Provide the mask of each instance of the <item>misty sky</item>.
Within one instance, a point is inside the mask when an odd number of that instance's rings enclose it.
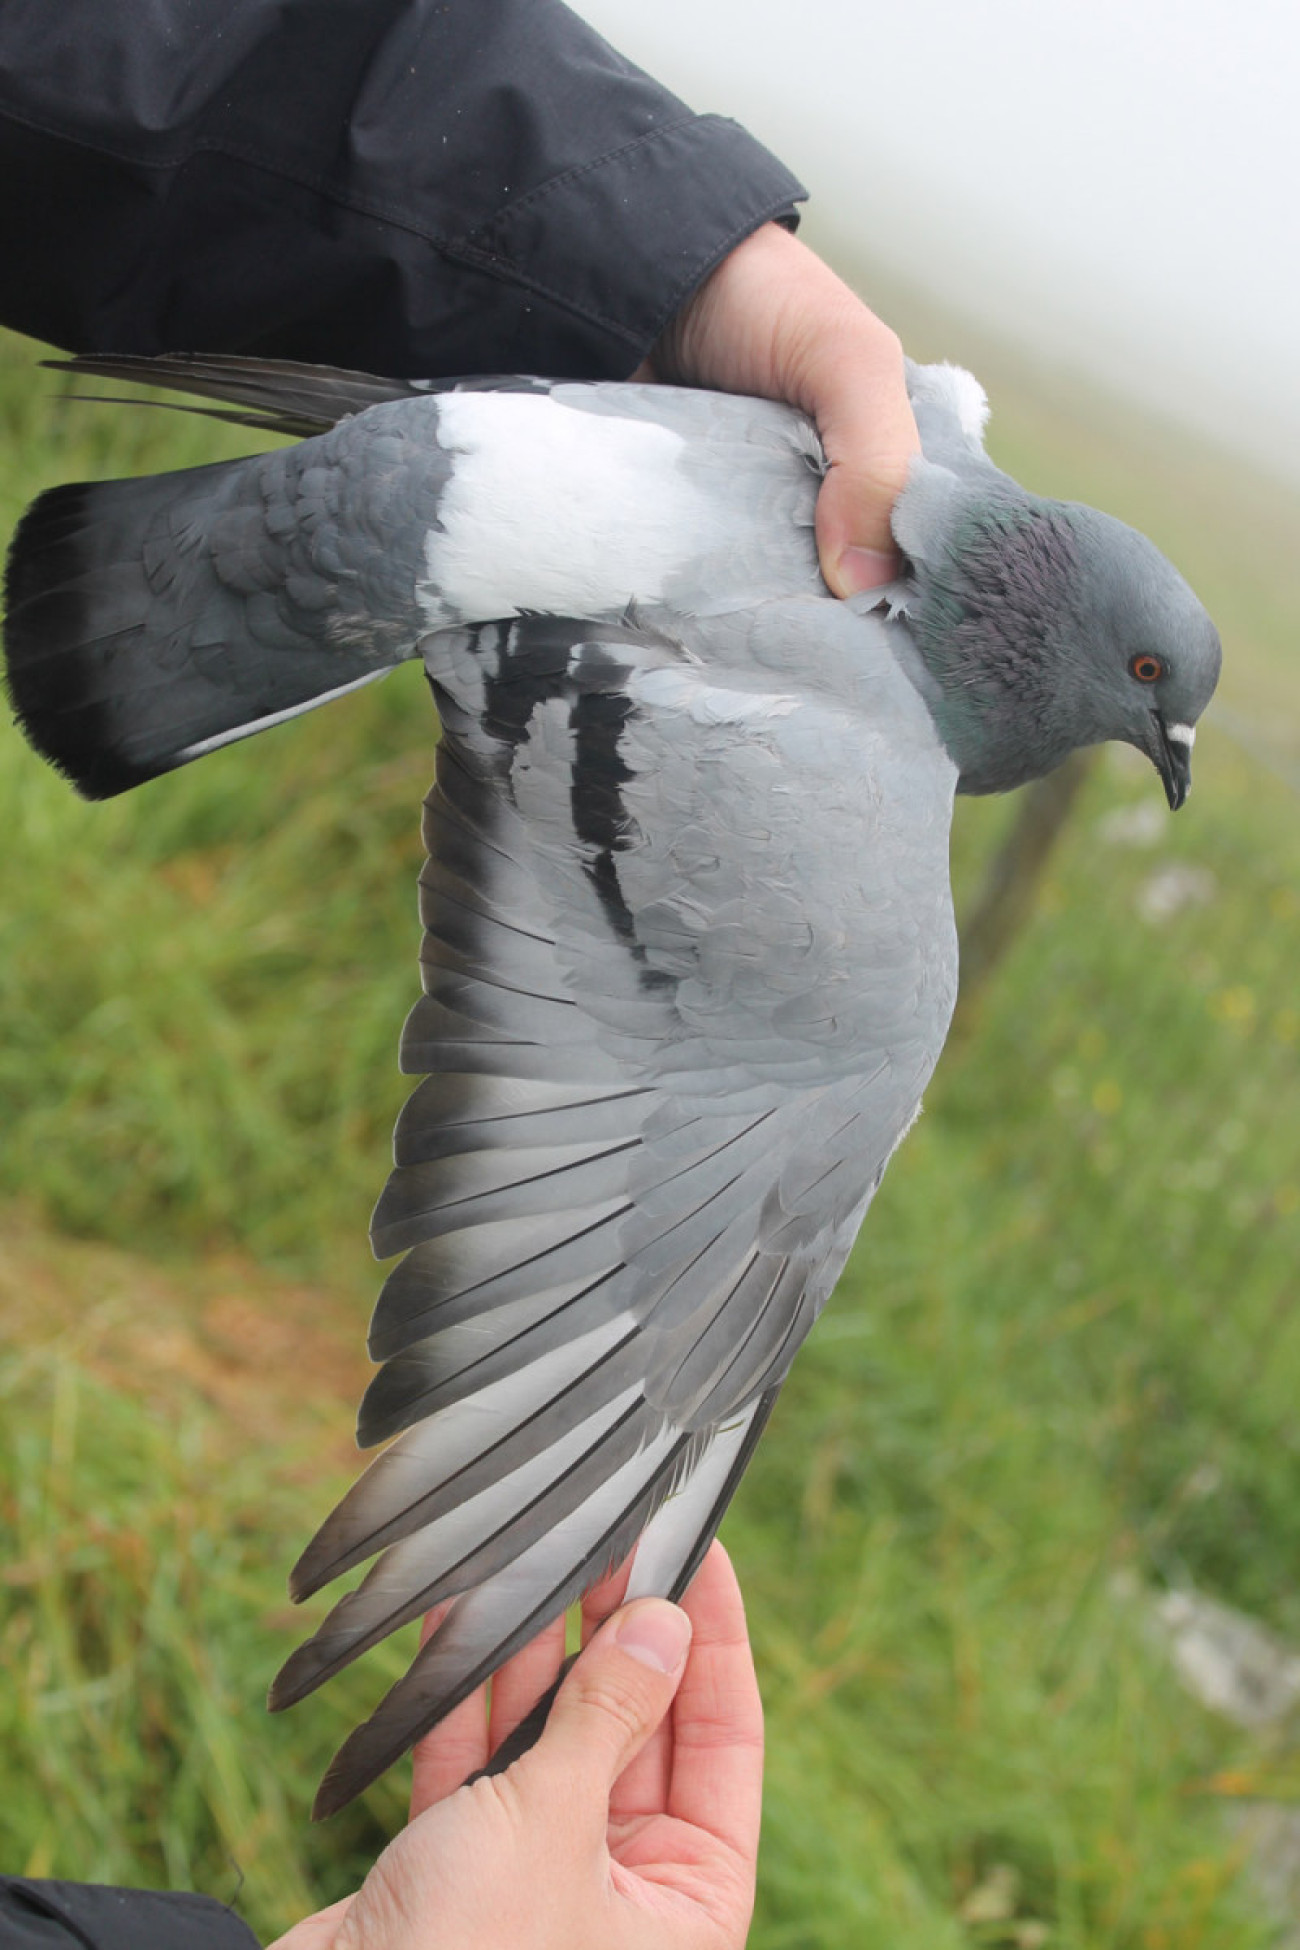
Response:
[[[621,49],[698,107],[736,115],[804,178],[825,221],[975,316],[1002,325],[1246,447],[1300,478],[1300,12],[1293,0],[917,0],[894,6],[870,0],[576,0],[577,9]]]

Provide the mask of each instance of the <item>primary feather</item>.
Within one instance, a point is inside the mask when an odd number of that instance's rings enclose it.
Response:
[[[402,1256],[378,1299],[369,1345],[380,1366],[361,1407],[360,1440],[389,1443],[308,1546],[292,1577],[295,1598],[376,1560],[276,1679],[272,1705],[296,1701],[376,1640],[444,1598],[452,1607],[407,1674],[338,1754],[317,1811],[340,1807],[578,1594],[637,1546],[632,1590],[679,1595],[694,1574],[803,1338],[829,1295],[890,1156],[915,1115],[947,1030],[957,978],[946,847],[953,790],[999,789],[1037,775],[1078,744],[1117,735],[1148,749],[1176,799],[1195,722],[1217,675],[1217,639],[1185,584],[1143,539],[1091,512],[1028,497],[983,455],[983,396],[968,374],[913,368],[911,386],[925,452],[896,516],[908,577],[883,596],[839,604],[819,581],[812,525],[822,455],[807,421],[780,406],[669,389],[508,381],[449,390],[239,361],[80,361],[75,369],[188,387],[306,439],[300,446],[175,477],[55,489],[24,518],[10,559],[6,645],[13,702],[32,740],[92,796],[124,789],[379,675],[404,658],[423,658],[444,728],[424,824],[422,994],[402,1036],[402,1067],[423,1077],[397,1125],[394,1169],[373,1218],[375,1252]],[[1158,684],[1132,676],[1133,645],[1160,656]]]

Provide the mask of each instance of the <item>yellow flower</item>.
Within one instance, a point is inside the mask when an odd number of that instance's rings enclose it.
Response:
[[[1209,999],[1209,1006],[1212,1014],[1221,1021],[1245,1024],[1253,1020],[1256,1010],[1256,1002],[1253,990],[1243,985],[1238,985],[1219,990]]]

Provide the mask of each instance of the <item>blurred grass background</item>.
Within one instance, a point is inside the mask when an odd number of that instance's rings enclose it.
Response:
[[[725,1530],[747,1591],[771,1737],[756,1949],[1247,1950],[1277,1941],[1224,1815],[1227,1803],[1296,1800],[1300,1768],[1284,1737],[1251,1738],[1208,1716],[1181,1692],[1147,1623],[1149,1591],[1190,1582],[1300,1641],[1300,1337],[1294,1300],[1300,1231],[1300,658],[1299,503],[1230,461],[1024,361],[874,280],[872,293],[918,357],[955,356],[989,385],[994,455],[1033,487],[1097,503],[1147,529],[1188,574],[1221,623],[1225,684],[1198,742],[1195,795],[1175,821],[1143,760],[1111,752],[1093,769],[1028,926],[963,1021],[826,1318],[801,1358]],[[0,934],[0,1864],[27,1873],[201,1888],[236,1904],[263,1937],[354,1886],[403,1811],[400,1771],[324,1830],[306,1821],[317,1774],[343,1732],[403,1660],[391,1647],[288,1717],[263,1716],[263,1687],[305,1624],[283,1599],[285,1570],[353,1469],[348,1435],[375,1275],[364,1239],[397,1105],[396,1033],[415,992],[417,809],[430,773],[433,724],[418,672],[388,682],[109,805],[83,805],[10,734],[0,740],[5,879]],[[6,532],[35,491],[60,480],[184,465],[250,448],[250,436],[177,416],[69,404],[24,341],[0,341],[1,512]],[[964,802],[953,846],[959,906],[969,910],[1013,808]]]

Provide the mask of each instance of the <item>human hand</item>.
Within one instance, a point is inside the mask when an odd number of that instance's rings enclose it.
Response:
[[[669,1950],[741,1950],[753,1904],[761,1797],[762,1715],[739,1590],[726,1553],[715,1543],[679,1609],[659,1600],[640,1600],[596,1630],[621,1595],[627,1571],[594,1590],[583,1607],[584,1652],[564,1682],[539,1742],[500,1775],[458,1785],[486,1761],[556,1675],[563,1656],[563,1621],[548,1629],[496,1675],[489,1717],[480,1691],[417,1747],[411,1823],[381,1856],[358,1894],[296,1925],[272,1950]]]
[[[835,594],[845,596],[889,581],[899,568],[888,517],[920,445],[905,386],[902,351],[898,339],[815,254],[782,227],[770,222],[751,235],[726,258],[679,312],[634,377],[703,386],[791,402],[806,411],[817,424],[830,465],[817,502],[816,532],[822,575]]]

